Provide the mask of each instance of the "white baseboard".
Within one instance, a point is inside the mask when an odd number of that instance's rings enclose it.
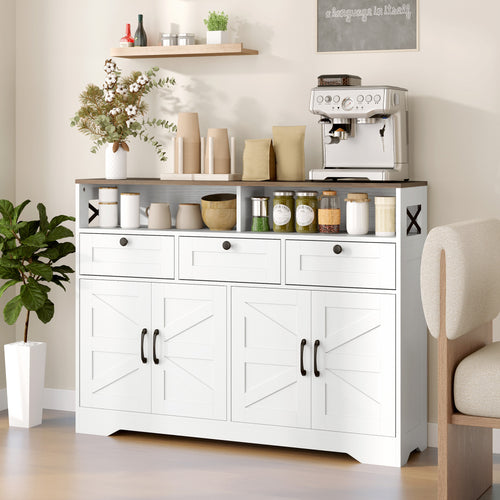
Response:
[[[67,411],[75,411],[75,390],[65,390],[45,388],[43,396],[43,408],[46,409],[58,410]]]
[[[428,447],[438,447],[438,427],[436,423],[428,423]],[[493,429],[493,454],[500,454],[500,429]]]
[[[5,388],[4,389],[0,389],[0,411],[6,410],[7,408],[7,392]]]

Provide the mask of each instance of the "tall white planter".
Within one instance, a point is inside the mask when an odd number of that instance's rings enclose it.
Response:
[[[105,179],[127,179],[127,152],[120,146],[115,153],[113,150],[113,143],[109,143],[106,147],[105,154]]]
[[[27,428],[42,424],[42,401],[44,385],[46,353],[46,342],[17,342],[4,345],[6,373],[9,425]]]

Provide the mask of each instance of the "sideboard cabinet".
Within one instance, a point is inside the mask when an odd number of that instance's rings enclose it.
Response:
[[[255,182],[189,182],[130,179],[123,181],[88,179],[76,182],[77,224],[77,391],[76,432],[108,435],[120,429],[348,453],[363,463],[399,466],[405,464],[411,451],[425,449],[427,441],[426,330],[419,295],[420,256],[426,234],[426,182],[385,183]],[[283,190],[337,190],[342,201],[348,192],[365,191],[374,196],[396,197],[396,236],[376,237],[374,210],[370,213],[370,232],[363,236],[348,236],[343,215],[339,234],[251,233],[251,196],[270,196]],[[221,232],[207,230],[148,230],[144,213],[140,229],[102,229],[89,221],[100,186],[117,185],[119,192],[140,192],[142,209],[155,201],[169,201],[175,222],[176,205],[181,202],[198,202],[202,195],[229,191],[237,196],[237,229]]]

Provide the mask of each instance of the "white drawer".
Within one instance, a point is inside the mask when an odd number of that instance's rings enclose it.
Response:
[[[267,283],[280,283],[280,240],[260,239],[196,237],[179,237],[179,279]]]
[[[151,236],[120,234],[80,234],[80,274],[137,277],[162,278],[174,278],[174,236]]]
[[[395,243],[374,243],[334,241],[335,240],[322,242],[316,241],[286,240],[286,284],[291,284],[367,288],[395,289]],[[340,253],[335,253],[334,247]]]

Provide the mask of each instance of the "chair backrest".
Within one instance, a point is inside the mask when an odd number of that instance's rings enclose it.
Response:
[[[423,308],[429,331],[434,337],[438,338],[440,329],[440,297],[441,255],[444,250],[446,266],[446,302],[445,321],[447,338],[452,339],[457,338],[495,318],[500,311],[500,219],[482,219],[468,221],[437,227],[430,231],[424,246],[421,263],[421,292]]]

